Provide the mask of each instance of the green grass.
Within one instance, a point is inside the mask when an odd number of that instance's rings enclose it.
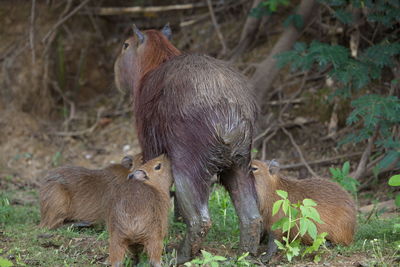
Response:
[[[66,226],[56,230],[39,229],[37,226],[40,220],[40,215],[36,192],[31,190],[21,191],[4,192],[0,194],[0,258],[11,259],[15,266],[103,266],[108,256],[108,234],[102,226],[97,226],[93,228],[80,229]],[[328,264],[335,261],[338,256],[351,258],[356,255],[362,255],[365,266],[396,266],[399,262],[400,228],[400,217],[389,219],[380,219],[376,216],[371,216],[372,219],[359,218],[359,224],[354,243],[348,247],[337,246],[324,254],[322,262]],[[223,262],[219,262],[220,266],[246,266],[251,263],[245,259],[238,263],[236,254],[239,241],[239,224],[234,208],[226,191],[221,186],[216,186],[210,198],[209,206],[213,225],[203,245],[203,249],[213,253],[228,258]],[[163,257],[163,261],[166,266],[175,263],[177,245],[184,235],[186,226],[182,223],[173,222],[173,217],[171,212],[169,233],[165,241],[168,246]],[[24,196],[28,196],[31,200],[28,204],[20,205],[21,201],[15,201]],[[294,259],[293,263],[308,263],[311,258],[304,259]],[[281,258],[278,262],[284,266],[292,266]],[[208,260],[201,257],[196,262]],[[130,266],[129,258],[124,266]],[[138,266],[148,266],[146,262]],[[141,259],[145,260],[147,256],[143,255]],[[255,266],[254,262],[250,266]]]

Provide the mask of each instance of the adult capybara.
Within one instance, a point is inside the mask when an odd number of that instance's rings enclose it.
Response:
[[[264,229],[269,232],[268,255],[271,256],[276,252],[276,246],[272,239],[282,239],[282,232],[277,230],[270,231],[271,225],[284,216],[283,212],[280,210],[276,215],[272,216],[272,209],[273,203],[281,198],[276,194],[276,190],[283,190],[288,192],[288,198],[293,204],[306,198],[314,200],[317,204],[316,208],[324,224],[316,224],[318,233],[327,232],[327,240],[334,244],[348,245],[352,242],[356,226],[356,206],[351,196],[338,184],[325,179],[313,178],[299,180],[287,178],[278,174],[279,168],[279,164],[275,161],[268,161],[264,162],[256,160],[252,162],[252,168],[256,181],[256,187],[258,196],[260,203],[260,212],[263,218]],[[306,235],[302,237],[302,243],[311,244],[312,240],[310,236]],[[298,229],[294,229],[290,236],[295,236]]]
[[[258,247],[261,225],[253,174],[250,170],[250,159],[254,124],[257,110],[249,82],[238,72],[229,67],[226,63],[208,56],[183,54],[170,43],[171,31],[167,24],[161,31],[153,30],[140,31],[134,27],[134,35],[125,41],[114,66],[117,87],[132,92],[133,106],[139,142],[142,149],[144,162],[161,154],[166,153],[170,159],[176,188],[176,194],[182,214],[187,225],[187,233],[178,250],[178,264],[188,260],[198,251],[202,240],[211,226],[208,205],[211,177],[215,174],[220,175],[221,182],[229,192],[239,218],[241,231],[240,248],[255,254]]]
[[[104,221],[105,212],[104,208],[108,200],[106,196],[108,195],[112,186],[125,180],[135,162],[139,161],[136,157],[126,156],[122,159],[121,164],[112,164],[103,169],[93,170],[75,166],[66,166],[57,168],[49,171],[40,189],[40,202],[41,220],[40,227],[46,227],[52,229],[59,227],[68,221],[75,221],[84,222],[89,224]]]
[[[129,179],[122,183],[115,185],[111,190],[111,198],[108,204],[106,221],[108,230],[110,234],[110,261],[113,266],[122,266],[125,253],[128,248],[135,255],[142,246],[147,253],[152,266],[161,266],[161,257],[163,250],[163,239],[167,233],[168,219],[168,213],[170,206],[170,198],[169,191],[173,181],[171,170],[170,163],[166,156],[162,155],[153,159],[138,167],[129,175]]]

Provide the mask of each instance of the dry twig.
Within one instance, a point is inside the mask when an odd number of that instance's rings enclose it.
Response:
[[[363,152],[355,152],[353,153],[345,154],[343,155],[339,155],[334,157],[323,159],[312,161],[308,162],[309,165],[318,165],[329,164],[335,161],[340,160],[347,158],[351,158],[360,156]],[[302,167],[305,166],[303,162],[299,163],[291,164],[287,165],[283,165],[279,168],[284,169],[297,169]]]
[[[32,0],[31,12],[30,21],[30,25],[29,40],[31,52],[32,60],[32,66],[35,66],[36,61],[35,46],[35,31],[34,27],[35,17],[35,12],[36,0]]]
[[[313,177],[318,178],[319,176],[314,172],[305,159],[302,152],[300,148],[295,141],[291,133],[288,131],[283,127],[281,127],[282,131],[288,136],[291,142],[296,149],[302,162],[307,169]]]
[[[57,132],[53,133],[53,135],[64,136],[78,136],[92,133],[96,128],[99,123],[103,113],[104,109],[103,107],[102,107],[97,110],[96,122],[90,127],[86,129],[78,131],[72,132]]]
[[[59,27],[75,14],[91,0],[85,0],[82,2],[76,7],[67,15],[63,17],[54,25],[53,26],[45,36],[43,37],[42,42],[45,42],[49,37],[49,36],[53,34],[55,30]]]

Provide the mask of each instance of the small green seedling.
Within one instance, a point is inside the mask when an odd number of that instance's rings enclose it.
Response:
[[[400,186],[400,174],[398,174],[393,176],[389,179],[388,184],[391,186],[396,187]],[[395,203],[397,207],[400,207],[400,194],[397,194],[395,198]]]
[[[317,228],[315,222],[322,224],[323,222],[320,218],[318,211],[314,208],[317,204],[311,199],[304,199],[301,204],[300,202],[293,204],[288,198],[288,194],[286,191],[278,190],[276,192],[282,199],[275,202],[273,205],[272,215],[274,216],[281,209],[285,215],[278,221],[272,225],[272,230],[280,229],[284,234],[283,239],[283,243],[278,240],[273,241],[277,244],[279,249],[284,251],[289,262],[296,256],[299,256],[301,251],[300,243],[303,236],[307,234],[312,238],[313,244],[307,247],[302,254],[302,257],[313,252],[317,252],[317,254],[314,258],[315,263],[320,260],[320,253],[318,253],[321,246],[324,246],[327,233],[317,233]],[[298,229],[297,233],[294,237],[290,235],[292,229]]]
[[[213,255],[210,253],[204,250],[201,250],[202,256],[202,258],[197,258],[193,260],[190,262],[183,264],[186,266],[190,266],[188,267],[195,266],[206,266],[217,267],[219,266],[219,262],[222,262],[227,260],[225,257],[217,255]]]

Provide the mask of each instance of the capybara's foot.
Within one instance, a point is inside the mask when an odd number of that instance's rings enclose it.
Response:
[[[258,246],[260,241],[260,234],[262,226],[262,220],[260,216],[256,216],[247,224],[242,226],[241,228],[240,239],[240,243],[239,247],[241,252],[248,252],[252,254],[252,255],[256,255],[257,253]]]

